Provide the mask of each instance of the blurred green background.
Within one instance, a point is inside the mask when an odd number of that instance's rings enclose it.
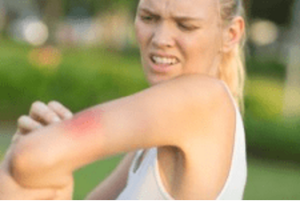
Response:
[[[141,68],[138,49],[133,35],[133,21],[137,0],[112,1],[102,0],[75,1],[67,0],[54,0],[50,1],[38,0],[19,1],[15,0],[0,0],[0,32],[0,159],[4,154],[16,129],[16,121],[22,114],[27,114],[32,103],[37,100],[48,102],[52,100],[58,100],[75,112],[91,106],[137,92],[148,87]],[[245,90],[245,121],[248,161],[248,179],[244,199],[300,199],[300,85],[299,39],[295,36],[299,33],[300,5],[299,0],[272,0],[266,1],[252,0],[245,2],[248,19],[248,42],[246,46],[247,62],[247,78]],[[92,164],[75,173],[75,188],[74,199],[82,199],[111,172],[123,156],[119,155],[114,157]]]

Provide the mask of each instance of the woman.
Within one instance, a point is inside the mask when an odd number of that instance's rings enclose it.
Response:
[[[120,153],[128,152],[120,164],[107,179],[88,196],[89,199],[242,199],[246,178],[245,140],[242,120],[238,108],[238,103],[242,103],[243,74],[240,50],[244,33],[245,24],[242,15],[242,4],[240,0],[216,0],[212,1],[202,0],[140,0],[135,22],[136,34],[139,44],[144,72],[151,86],[150,88],[133,95],[95,106],[72,117],[70,112],[56,101],[48,105],[38,102],[34,104],[28,117],[19,118],[19,132],[6,159],[10,166],[10,173],[15,182],[25,191],[29,188],[41,192],[40,196],[63,199],[71,198],[73,182],[72,175],[73,171],[90,163]],[[48,125],[38,130],[43,125]]]

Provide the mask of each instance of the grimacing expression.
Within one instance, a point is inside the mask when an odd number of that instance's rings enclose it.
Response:
[[[165,80],[168,80],[184,74],[205,74],[217,77],[217,70],[220,60],[220,49],[222,44],[220,39],[222,32],[220,28],[220,20],[217,0],[140,0],[137,12],[135,23],[136,36],[139,44],[143,68],[149,83],[153,85]]]

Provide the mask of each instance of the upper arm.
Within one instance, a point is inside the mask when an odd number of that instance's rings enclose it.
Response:
[[[185,76],[160,84],[133,95],[93,107],[88,110],[78,114],[71,120],[39,130],[24,138],[22,147],[27,147],[29,151],[25,151],[31,160],[27,160],[26,157],[19,156],[21,162],[25,160],[29,166],[24,169],[39,170],[45,165],[44,172],[48,172],[47,182],[54,178],[54,170],[60,170],[56,175],[62,174],[65,172],[70,172],[96,160],[102,159],[120,153],[129,152],[141,148],[148,148],[158,146],[175,146],[180,148],[186,144],[188,139],[193,135],[199,137],[203,133],[207,133],[209,129],[207,125],[212,125],[213,113],[216,113],[220,107],[228,106],[230,102],[228,98],[222,99],[225,91],[220,81],[211,78],[200,76]],[[33,177],[31,174],[30,180],[36,182],[41,177]]]
[[[129,169],[132,162],[135,154],[137,152],[131,152],[126,154],[122,160],[112,173],[102,182],[88,195],[86,199],[91,200],[113,200],[117,198],[117,197],[125,187],[127,182]]]

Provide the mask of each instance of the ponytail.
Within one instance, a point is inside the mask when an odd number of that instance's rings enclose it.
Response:
[[[244,93],[245,73],[246,75],[245,68],[245,62],[244,45],[246,37],[245,38],[245,34],[239,45],[235,47],[232,51],[223,55],[221,63],[220,70],[219,78],[225,82],[230,90],[236,102],[239,106],[241,112],[244,113]],[[244,13],[243,5],[241,0],[220,0],[220,14],[222,22],[228,23],[236,16],[241,16],[245,18]]]

